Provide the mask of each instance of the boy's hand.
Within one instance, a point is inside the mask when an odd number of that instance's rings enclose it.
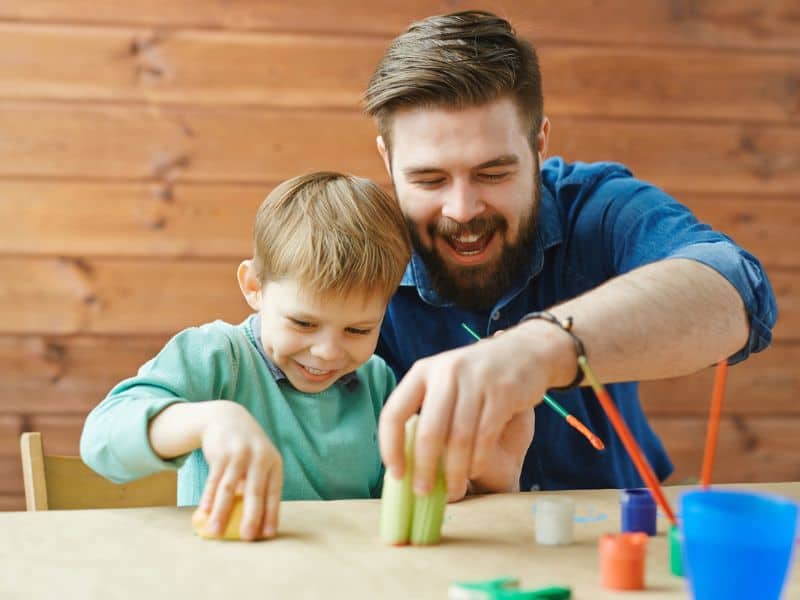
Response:
[[[240,533],[242,539],[250,540],[273,537],[277,531],[279,507],[283,481],[282,458],[253,417],[241,405],[226,401],[217,401],[201,434],[201,447],[209,467],[209,473],[200,503],[199,509],[210,515],[207,527],[208,532],[213,535],[221,535],[229,518],[237,489],[243,493],[244,502]]]

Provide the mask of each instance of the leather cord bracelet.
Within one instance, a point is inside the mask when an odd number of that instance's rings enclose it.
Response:
[[[573,320],[571,316],[566,317],[563,321],[558,319],[555,315],[546,311],[537,311],[526,314],[519,322],[520,324],[526,321],[536,319],[542,319],[558,327],[570,336],[575,346],[577,357],[586,356],[585,347],[582,341],[576,334],[572,332]],[[558,390],[564,390],[572,388],[579,385],[584,379],[584,372],[576,362],[576,374],[574,378],[568,385],[560,387],[552,388]]]

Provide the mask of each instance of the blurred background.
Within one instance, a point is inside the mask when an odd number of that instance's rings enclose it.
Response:
[[[21,431],[43,431],[46,452],[76,455],[83,418],[116,382],[130,375],[180,329],[218,318],[236,323],[249,313],[235,282],[235,266],[250,253],[251,223],[259,202],[279,180],[313,169],[338,169],[388,182],[374,147],[375,127],[360,112],[360,96],[376,63],[391,39],[416,18],[468,8],[486,8],[506,17],[537,46],[543,69],[546,113],[553,123],[550,154],[573,160],[625,162],[636,175],[665,188],[707,222],[729,234],[764,262],[778,297],[780,314],[773,347],[730,370],[714,476],[715,482],[800,480],[800,167],[800,4],[795,0],[653,0],[460,2],[456,1],[167,0],[111,1],[4,0],[0,5],[0,510],[24,509],[18,442]],[[672,482],[690,482],[699,476],[713,372],[709,369],[689,377],[641,385],[644,406],[677,466]]]

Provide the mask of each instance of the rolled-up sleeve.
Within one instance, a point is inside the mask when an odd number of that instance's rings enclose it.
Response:
[[[729,363],[734,364],[767,347],[771,341],[773,328],[777,318],[777,305],[774,293],[766,273],[759,260],[724,234],[699,221],[689,209],[658,188],[631,177],[624,177],[605,182],[586,206],[601,222],[606,267],[612,277],[659,260],[683,258],[697,261],[717,271],[737,290],[745,306],[749,323],[749,337],[745,346],[729,358]]]

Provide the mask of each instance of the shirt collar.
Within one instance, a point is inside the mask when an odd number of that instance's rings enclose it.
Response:
[[[286,375],[269,357],[266,353],[263,347],[260,334],[261,326],[261,318],[259,313],[255,313],[249,319],[249,328],[252,339],[259,353],[263,359],[271,375],[276,382],[285,381],[291,383]],[[357,373],[354,371],[341,376],[334,384],[339,385],[351,392],[356,390],[360,384],[360,380]]]
[[[544,265],[544,252],[563,241],[563,234],[560,214],[553,195],[546,186],[541,186],[541,202],[537,232],[531,251],[531,259],[527,270],[506,296],[513,296],[524,286],[540,273]],[[414,286],[423,300],[430,305],[442,307],[454,306],[454,302],[443,299],[435,290],[430,277],[421,258],[414,251],[399,286]]]

